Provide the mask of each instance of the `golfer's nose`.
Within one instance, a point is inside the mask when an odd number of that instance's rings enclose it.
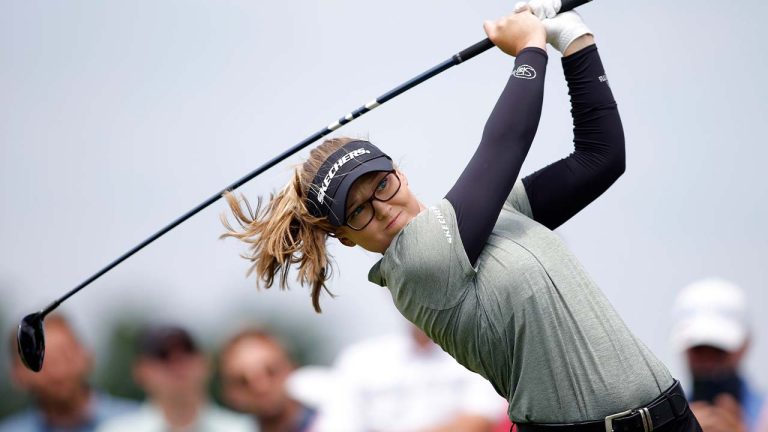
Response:
[[[374,207],[375,213],[377,220],[383,220],[387,218],[389,214],[391,206],[386,202],[379,201],[377,200],[373,200],[372,205]]]

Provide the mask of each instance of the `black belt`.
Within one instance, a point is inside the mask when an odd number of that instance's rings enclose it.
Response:
[[[688,411],[688,403],[679,381],[675,380],[674,384],[646,406],[610,415],[601,420],[580,423],[564,424],[517,424],[518,432],[650,432],[667,424],[683,416]]]

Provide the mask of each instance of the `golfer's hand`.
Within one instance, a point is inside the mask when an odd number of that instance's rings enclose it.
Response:
[[[484,22],[484,29],[490,40],[499,48],[504,52],[515,57],[523,49],[529,47],[538,47],[545,50],[546,42],[546,31],[544,26],[538,18],[533,15],[529,9],[526,7],[519,10],[519,11],[496,21],[488,21]]]
[[[575,53],[587,46],[594,44],[594,39],[590,29],[586,26],[578,13],[574,11],[559,13],[561,6],[561,0],[532,0],[528,2],[518,2],[515,6],[515,12],[526,7],[544,23],[547,35],[547,42],[565,56]]]
[[[514,10],[517,11],[526,6],[528,6],[532,13],[541,20],[543,20],[555,17],[561,9],[561,0],[531,0],[527,2],[523,1],[517,3]]]
[[[742,411],[737,401],[729,395],[721,395],[716,398],[714,405],[704,402],[692,402],[691,408],[702,428],[703,432],[746,432],[746,427],[742,419]]]

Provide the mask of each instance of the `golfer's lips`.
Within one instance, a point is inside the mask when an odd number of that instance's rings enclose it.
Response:
[[[400,212],[386,225],[385,230],[389,229],[399,218],[401,216],[402,212]]]

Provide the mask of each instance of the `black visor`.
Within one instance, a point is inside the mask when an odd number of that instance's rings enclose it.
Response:
[[[345,218],[347,195],[354,181],[367,173],[393,170],[392,159],[368,141],[353,141],[346,144],[327,158],[316,175],[309,189],[307,202],[310,213],[317,217],[327,217],[332,225],[339,227],[344,224]]]

